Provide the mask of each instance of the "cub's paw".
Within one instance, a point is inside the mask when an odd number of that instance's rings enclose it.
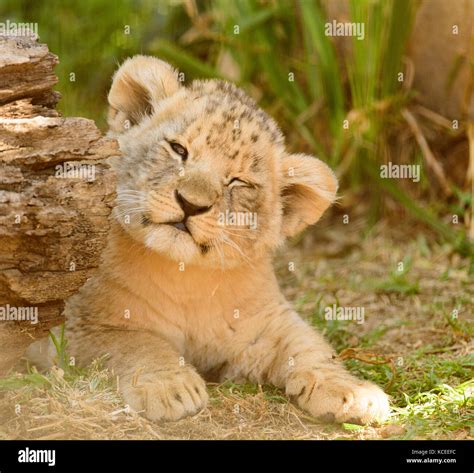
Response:
[[[134,410],[142,413],[147,418],[154,421],[163,420],[175,421],[187,416],[194,415],[206,406],[208,399],[205,382],[192,368],[187,367],[174,370],[165,370],[150,374],[137,374],[120,388],[126,403]]]
[[[375,421],[383,421],[388,417],[390,410],[388,396],[375,384],[358,379],[345,372],[332,372],[323,376],[316,371],[306,371],[292,374],[287,384],[286,390],[287,394],[296,401],[299,406],[321,421],[326,422],[365,424],[369,424]]]

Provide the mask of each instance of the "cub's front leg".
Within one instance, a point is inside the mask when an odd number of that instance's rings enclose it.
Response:
[[[149,420],[176,420],[196,413],[207,405],[208,397],[205,382],[192,366],[185,364],[178,351],[162,338],[146,332],[126,330],[116,330],[93,326],[86,328],[75,345],[74,334],[71,334],[71,354],[77,353],[79,358],[87,362],[107,353],[107,364],[119,378],[119,389],[126,403],[133,409],[143,413]]]
[[[386,419],[390,411],[388,397],[376,384],[353,377],[335,357],[333,350],[319,333],[314,330],[291,309],[279,309],[280,315],[275,316],[273,311],[248,324],[255,337],[247,351],[247,356],[243,356],[240,361],[250,367],[250,378],[263,382],[269,382],[284,389],[287,395],[303,409],[322,421],[329,422],[366,424]]]

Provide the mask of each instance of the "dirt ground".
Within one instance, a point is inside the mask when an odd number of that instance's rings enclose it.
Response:
[[[57,368],[45,376],[31,371],[28,375],[14,374],[0,382],[0,439],[290,439],[473,438],[474,429],[473,374],[474,362],[473,327],[474,299],[473,270],[468,260],[453,252],[450,247],[436,244],[415,231],[410,240],[395,233],[389,225],[379,225],[363,238],[357,225],[333,227],[323,224],[320,230],[307,233],[305,237],[281,251],[275,259],[275,266],[285,294],[293,302],[299,313],[324,332],[353,371],[380,384],[392,396],[393,416],[385,425],[364,427],[348,424],[340,426],[320,424],[287,401],[278,389],[266,386],[224,384],[209,385],[210,405],[196,416],[173,423],[154,424],[126,409],[115,388],[114,377],[97,363],[85,371],[72,375]],[[340,307],[359,307],[364,309],[364,324],[353,321],[329,321],[325,319],[325,308],[334,304]]]

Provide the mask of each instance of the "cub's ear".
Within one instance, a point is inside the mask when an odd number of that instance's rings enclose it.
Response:
[[[324,212],[335,199],[338,185],[337,180],[333,172],[325,163],[314,157],[302,154],[286,154],[282,161],[282,181],[281,192],[283,204],[282,233],[287,237],[295,235],[309,225],[316,223]]]
[[[126,60],[115,73],[110,91],[108,95],[108,101],[110,105],[108,116],[108,123],[111,130],[117,132],[122,132],[137,124],[145,117],[152,114],[159,101],[176,93],[180,89],[177,73],[169,64],[154,57],[138,55]]]

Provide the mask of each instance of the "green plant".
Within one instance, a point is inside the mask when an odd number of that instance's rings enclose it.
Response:
[[[57,353],[59,366],[62,368],[68,364],[67,362],[66,347],[67,343],[64,334],[65,330],[64,323],[60,328],[59,338],[55,335],[53,331],[48,332],[51,339],[55,347]]]
[[[392,271],[387,279],[374,285],[374,289],[378,291],[390,293],[392,292],[407,295],[419,294],[420,290],[418,281],[414,282],[409,280],[408,275],[412,264],[412,260],[410,257],[406,257],[402,263],[402,267]]]

